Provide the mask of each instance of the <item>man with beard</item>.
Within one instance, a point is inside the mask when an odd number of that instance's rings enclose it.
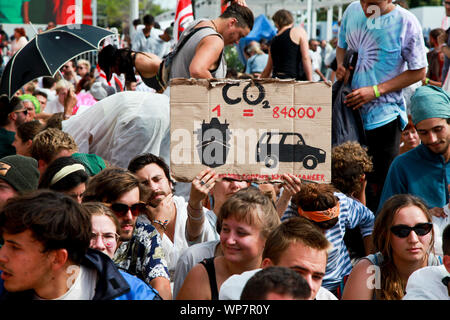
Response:
[[[162,298],[169,301],[172,297],[167,266],[161,246],[161,237],[155,228],[150,224],[138,222],[136,217],[145,212],[145,205],[141,200],[146,196],[142,185],[134,175],[125,169],[114,167],[109,167],[96,174],[88,183],[82,202],[99,201],[110,207],[119,220],[120,226],[120,243],[113,260],[118,267],[139,278],[156,289]]]
[[[443,208],[449,201],[448,187],[450,186],[450,95],[441,88],[434,86],[422,86],[417,89],[411,99],[411,112],[412,120],[422,142],[419,146],[397,157],[390,167],[381,197],[379,210],[387,199],[395,194],[408,193],[422,198],[435,216],[445,216]]]
[[[2,95],[0,98],[0,158],[10,155],[16,154],[15,147],[11,144],[14,142],[16,131],[18,126],[27,121],[28,110],[24,106],[22,101],[17,97],[12,97],[10,101],[6,95]]]
[[[149,210],[147,217],[141,214],[140,219],[151,224],[160,232],[162,239],[162,247],[167,261],[170,274],[173,274],[180,254],[192,244],[209,241],[218,239],[215,230],[207,220],[207,209],[202,207],[202,202],[212,188],[214,188],[217,174],[209,169],[204,170],[193,180],[188,203],[183,197],[173,195],[174,182],[170,176],[169,168],[163,159],[150,153],[140,155],[131,160],[128,169],[137,176],[140,182],[146,186],[149,192],[149,196],[147,202]]]

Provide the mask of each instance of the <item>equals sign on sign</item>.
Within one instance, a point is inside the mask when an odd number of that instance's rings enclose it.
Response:
[[[246,117],[252,117],[254,116],[253,109],[244,109],[243,112],[243,116]]]

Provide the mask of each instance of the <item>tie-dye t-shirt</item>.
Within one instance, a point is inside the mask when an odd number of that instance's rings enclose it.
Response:
[[[358,59],[352,82],[352,89],[376,85],[387,81],[397,76],[406,70],[417,70],[427,66],[426,51],[421,27],[416,17],[404,8],[397,6],[389,13],[376,17],[366,17],[359,1],[350,4],[344,13],[341,23],[338,40],[338,46],[344,49],[350,49],[358,52]],[[407,120],[406,108],[401,89],[381,96],[365,104],[361,109],[365,129],[370,130],[380,127],[394,120],[400,115],[402,127],[406,126]]]

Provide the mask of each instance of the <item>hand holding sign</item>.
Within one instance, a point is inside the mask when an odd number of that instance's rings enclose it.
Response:
[[[281,178],[284,182],[283,187],[284,188],[283,193],[284,195],[286,192],[286,195],[291,197],[297,193],[301,190],[301,180],[293,175],[291,174],[283,174]]]
[[[283,182],[283,191],[276,204],[277,211],[280,219],[286,210],[293,195],[294,195],[301,190],[301,185],[302,183],[300,179],[291,174],[283,174],[281,178]]]
[[[213,169],[207,168],[199,173],[192,182],[189,201],[189,205],[194,209],[201,209],[202,207],[201,202],[208,194],[215,184],[215,182],[218,177],[217,173]]]

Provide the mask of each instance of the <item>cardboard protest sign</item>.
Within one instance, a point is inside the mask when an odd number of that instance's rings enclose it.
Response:
[[[291,173],[301,178],[322,183],[331,181],[331,87],[324,83],[316,82],[301,82],[290,80],[264,79],[258,80],[211,80],[175,79],[171,82],[170,102],[171,106],[171,171],[174,178],[179,181],[190,181],[202,170],[207,167],[213,168],[219,175],[251,180],[278,180],[283,173]]]

